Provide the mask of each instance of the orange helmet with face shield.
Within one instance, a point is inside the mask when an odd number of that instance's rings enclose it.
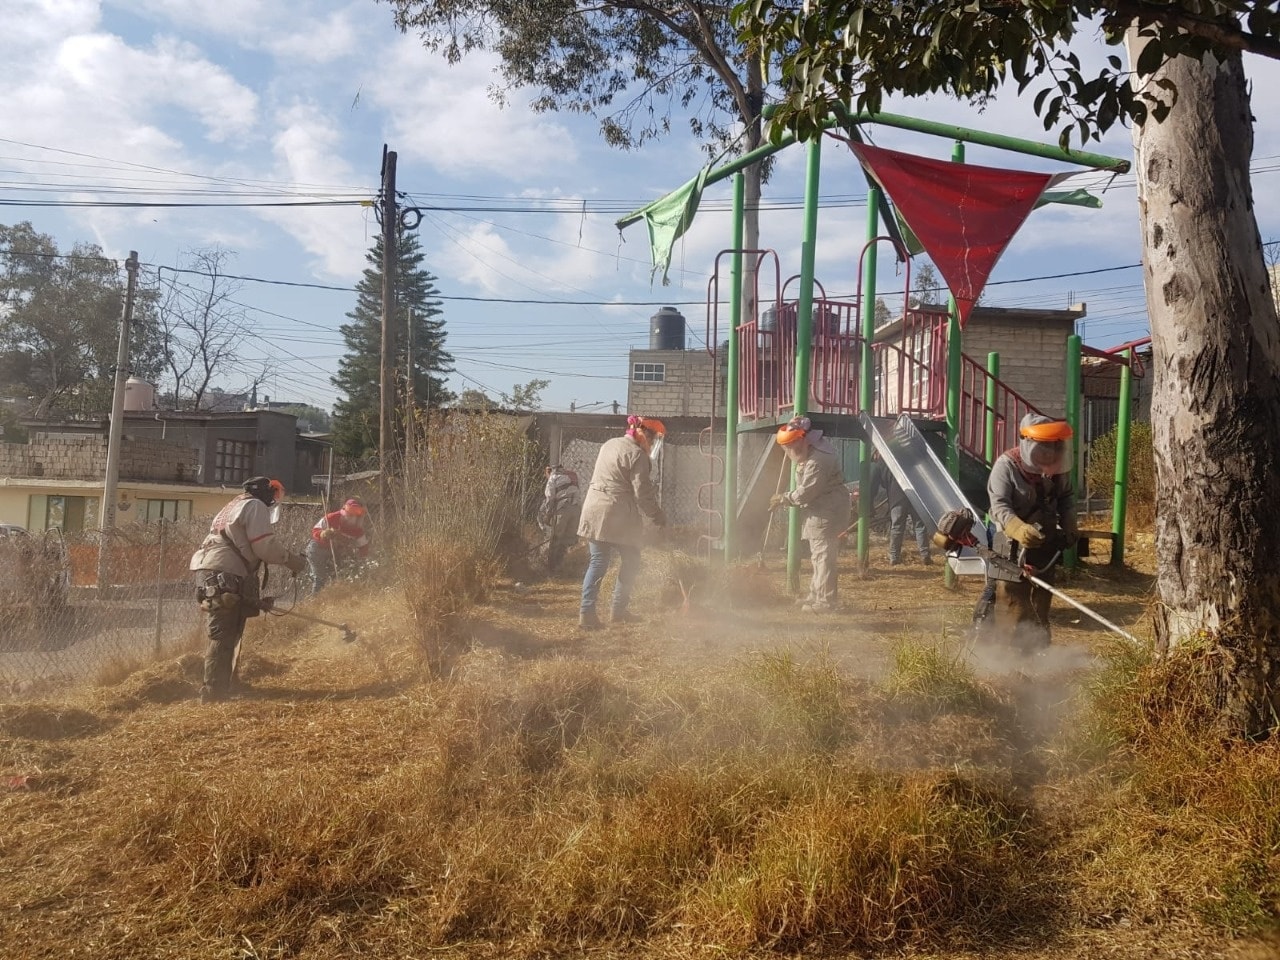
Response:
[[[1065,473],[1070,469],[1072,461],[1071,442],[1073,431],[1068,421],[1049,418],[1043,415],[1028,413],[1020,422],[1019,452],[1024,469],[1046,476]]]
[[[811,429],[811,424],[808,418],[802,417],[796,417],[778,429],[775,439],[778,444],[785,447],[793,445],[805,437]]]
[[[341,513],[346,516],[354,518],[363,517],[366,513],[366,509],[360,500],[356,498],[351,498],[346,501],[341,508]]]
[[[244,481],[243,488],[247,494],[261,501],[269,506],[283,501],[286,494],[285,488],[279,480],[262,476],[257,476]]]

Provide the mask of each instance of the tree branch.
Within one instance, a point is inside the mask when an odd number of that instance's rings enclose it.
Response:
[[[1272,59],[1280,59],[1280,40],[1247,32],[1229,23],[1201,18],[1171,6],[1163,6],[1140,0],[1114,0],[1110,5],[1117,16],[1137,20],[1143,23],[1154,23],[1178,29],[1227,49],[1251,53]]]

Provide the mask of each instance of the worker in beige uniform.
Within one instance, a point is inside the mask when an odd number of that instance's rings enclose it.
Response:
[[[203,704],[223,700],[229,696],[246,620],[260,613],[258,572],[264,564],[283,564],[295,575],[307,567],[304,556],[290,551],[275,537],[276,507],[285,494],[282,483],[267,477],[254,477],[244,482],[245,492],[228,503],[214,518],[210,531],[190,560],[189,569],[194,572],[197,600],[205,615],[208,640],[200,699]]]
[[[800,508],[804,519],[801,536],[809,542],[813,572],[808,594],[800,603],[806,612],[827,612],[835,609],[838,585],[837,559],[839,536],[850,524],[851,500],[845,483],[838,454],[820,430],[813,429],[808,417],[796,417],[777,431],[776,440],[796,466],[796,486],[788,492],[774,495],[769,502],[771,511],[784,506]]]
[[[635,622],[638,618],[627,609],[633,588],[640,571],[641,549],[644,538],[643,519],[660,528],[666,525],[666,515],[658,500],[658,491],[651,478],[651,465],[660,455],[666,430],[662,422],[654,418],[629,416],[626,434],[605,442],[599,451],[580,516],[578,536],[587,541],[589,559],[582,585],[579,626],[587,631],[601,626],[596,607],[602,581],[615,553],[620,556],[619,571],[611,600],[611,618],[614,623]]]

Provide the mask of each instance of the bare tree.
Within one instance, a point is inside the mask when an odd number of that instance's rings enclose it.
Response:
[[[157,277],[162,286],[159,302],[158,321],[166,369],[171,380],[175,409],[203,409],[206,394],[215,378],[239,359],[237,348],[244,335],[245,310],[232,300],[241,288],[241,284],[225,276],[225,267],[235,254],[217,246],[185,253],[183,270]]]

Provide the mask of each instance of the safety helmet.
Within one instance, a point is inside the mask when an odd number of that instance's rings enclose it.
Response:
[[[286,494],[285,488],[279,480],[258,475],[243,482],[243,489],[251,496],[261,501],[269,506],[283,501]]]
[[[1041,414],[1029,413],[1021,419],[1019,426],[1019,452],[1024,469],[1046,476],[1065,473],[1070,469],[1072,461],[1071,439],[1073,434],[1070,424],[1064,420],[1050,418]]]
[[[1031,440],[1046,442],[1064,441],[1072,438],[1073,432],[1069,423],[1065,420],[1055,420],[1045,417],[1032,414],[1027,414],[1023,419],[1020,425],[1020,436]]]
[[[633,427],[647,430],[653,432],[658,436],[665,437],[665,426],[662,421],[656,418],[634,416],[629,418],[629,425]]]
[[[344,516],[351,517],[363,517],[366,513],[366,509],[362,503],[358,498],[350,498],[342,505],[341,512]]]
[[[778,429],[775,439],[778,444],[785,447],[793,445],[805,437],[811,428],[811,424],[808,418],[796,417]]]

